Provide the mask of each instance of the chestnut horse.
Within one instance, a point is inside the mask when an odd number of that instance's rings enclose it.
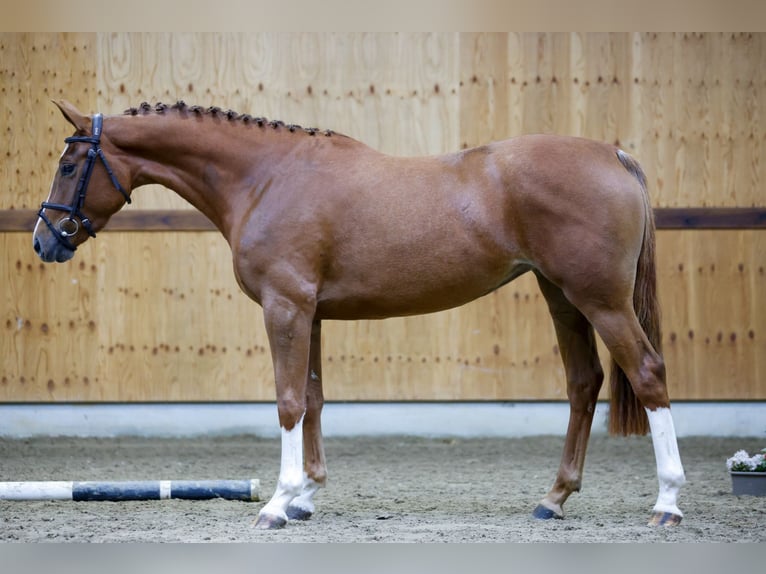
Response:
[[[562,459],[553,486],[534,511],[536,518],[563,518],[562,504],[579,489],[594,410],[603,378],[593,329],[598,332],[612,355],[610,431],[622,435],[652,433],[660,491],[649,524],[677,525],[682,519],[676,500],[685,478],[677,446],[661,355],[654,255],[654,224],[644,175],[636,161],[615,146],[579,138],[537,135],[523,136],[441,156],[409,158],[391,157],[343,135],[179,102],[171,106],[143,104],[118,116],[85,115],[63,100],[56,105],[76,130],[61,155],[48,200],[42,204],[32,241],[42,261],[66,261],[127,202],[134,188],[155,182],[173,190],[209,217],[231,246],[235,276],[242,290],[262,307],[273,360],[282,448],[281,467],[274,495],[260,511],[256,527],[280,528],[290,519],[307,519],[314,511],[314,495],[327,479],[320,420],[323,403],[320,339],[322,320],[374,319],[434,312],[458,306],[491,292],[524,273],[534,273],[550,310],[566,374],[570,416]]]

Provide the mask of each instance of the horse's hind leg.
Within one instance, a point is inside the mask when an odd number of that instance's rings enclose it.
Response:
[[[537,272],[537,278],[553,319],[559,348],[565,368],[567,384],[567,392],[570,403],[570,416],[561,463],[553,486],[534,511],[533,516],[543,519],[563,517],[562,506],[571,493],[580,490],[582,475],[595,407],[604,376],[598,357],[593,328],[583,314],[567,300],[560,288],[554,285]]]
[[[614,360],[624,372],[637,398],[643,406],[647,414],[656,460],[659,485],[659,493],[649,525],[673,525],[681,522],[682,514],[677,505],[677,498],[681,487],[685,481],[684,471],[681,463],[666,384],[664,362],[658,352],[653,348],[640,325],[630,302],[626,301],[621,307],[615,308],[599,305],[582,308],[603,339]]]
[[[309,361],[309,368],[306,384],[306,412],[303,423],[304,453],[304,483],[300,494],[290,502],[286,512],[289,519],[304,520],[309,519],[315,509],[313,498],[319,488],[325,485],[326,477],[326,466],[322,439],[321,422],[321,412],[324,403],[322,385],[321,354],[321,321],[315,320],[312,326]]]

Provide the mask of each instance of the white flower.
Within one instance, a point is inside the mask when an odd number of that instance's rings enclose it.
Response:
[[[726,461],[727,470],[731,471],[733,466],[739,467],[743,466],[749,469],[754,468],[756,465],[750,466],[750,457],[748,453],[744,450],[739,450],[731,457]]]
[[[755,471],[756,469],[761,470],[766,466],[766,449],[761,451],[761,452],[750,457],[748,453],[744,450],[739,450],[731,457],[726,462],[726,466],[729,471],[737,471],[742,472]]]

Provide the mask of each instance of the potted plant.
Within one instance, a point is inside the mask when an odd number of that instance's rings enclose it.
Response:
[[[766,447],[759,453],[755,454],[751,457],[745,450],[739,450],[725,462],[732,479],[732,491],[734,495],[743,495],[766,496]]]

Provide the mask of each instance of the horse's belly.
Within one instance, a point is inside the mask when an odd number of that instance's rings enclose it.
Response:
[[[431,313],[460,306],[491,292],[530,269],[530,265],[522,261],[506,261],[504,265],[488,265],[466,262],[459,266],[424,264],[417,267],[389,265],[378,271],[356,276],[350,274],[342,280],[329,281],[323,285],[318,294],[317,307],[317,318],[342,320],[375,319]]]

